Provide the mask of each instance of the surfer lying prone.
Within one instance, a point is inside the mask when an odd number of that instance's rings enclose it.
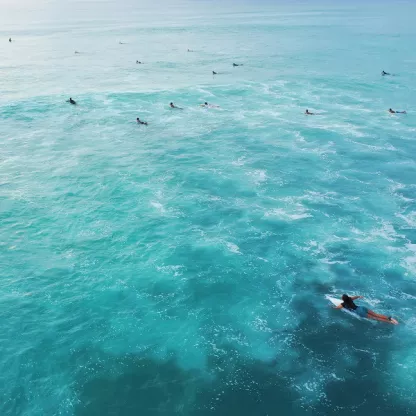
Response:
[[[391,317],[388,317],[384,315],[378,314],[374,312],[363,306],[357,306],[354,302],[354,300],[364,298],[361,296],[356,296],[350,297],[345,294],[342,297],[343,302],[339,305],[333,308],[340,309],[344,308],[351,312],[355,313],[359,316],[363,318],[371,319],[396,325],[398,324],[398,321]]]
[[[395,114],[407,114],[406,111],[398,111],[392,110],[391,107],[388,111],[390,112],[388,113]]]

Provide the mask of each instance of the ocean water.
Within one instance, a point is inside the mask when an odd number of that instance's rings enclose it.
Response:
[[[248,416],[287,415],[410,415],[416,413],[416,230],[416,25],[416,3],[387,1],[315,2],[215,0],[128,1],[2,0],[0,18],[0,410],[1,416],[206,415]],[[339,295],[345,293],[365,295],[366,306],[399,319],[399,326],[357,320],[330,308],[324,294]],[[388,108],[409,111],[407,115],[389,115]],[[206,100],[221,107],[206,109],[198,105]],[[137,126],[136,116],[148,121],[149,126]],[[303,114],[306,108],[320,114],[310,118]],[[65,103],[70,96],[78,101],[77,107]],[[170,110],[171,100],[185,110]],[[396,75],[381,78],[382,69]]]

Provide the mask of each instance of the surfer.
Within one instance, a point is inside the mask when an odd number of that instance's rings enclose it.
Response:
[[[148,123],[146,122],[141,121],[139,118],[138,116],[136,120],[138,124],[144,125],[148,125]]]
[[[395,114],[407,114],[406,111],[398,111],[392,110],[391,107],[388,111],[390,112],[388,113]]]
[[[307,110],[306,108],[305,115],[315,115],[315,113],[309,112],[308,108]]]
[[[136,64],[144,64],[140,61],[136,60]]]
[[[243,66],[243,64],[239,64],[233,63],[233,67]]]
[[[171,102],[170,105],[171,108],[174,109],[178,109],[183,110],[183,108],[178,107],[173,104],[173,102]]]
[[[388,75],[392,75],[391,74],[386,72],[383,70],[382,72],[382,76]]]
[[[71,98],[68,99],[70,100],[65,101],[73,105],[76,105],[77,104],[76,101]]]
[[[217,105],[209,104],[208,102],[204,102],[206,103],[200,105],[201,107],[212,108],[219,108],[219,106]]]
[[[12,41],[12,39],[10,37],[9,40],[10,44]]]
[[[217,75],[217,72],[213,71],[212,72],[213,75]]]
[[[334,307],[336,309],[340,309],[344,308],[354,313],[363,318],[366,318],[397,325],[398,321],[391,317],[388,317],[384,315],[378,314],[374,312],[363,306],[357,306],[354,302],[354,300],[364,298],[361,296],[356,296],[350,297],[343,293],[342,298],[343,302],[339,305]]]

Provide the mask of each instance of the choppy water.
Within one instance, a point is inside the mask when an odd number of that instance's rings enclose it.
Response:
[[[3,2],[0,24],[0,368],[0,415],[98,415],[329,415],[414,414],[416,370],[416,231],[416,86],[415,11],[411,3],[350,2],[339,6],[327,3],[174,1],[166,3],[42,1],[37,3]],[[397,316],[400,327],[358,321],[328,307],[324,294],[363,294],[373,310]],[[406,116],[387,114],[388,107],[409,110]],[[197,104],[208,100],[221,108],[205,110]],[[322,114],[313,118],[302,115],[306,107]],[[80,103],[75,108],[64,102],[70,95]],[[147,127],[134,124],[138,116],[150,123]],[[382,69],[396,73],[396,77],[380,77]],[[186,110],[170,111],[170,100]],[[233,69],[232,62],[245,64]]]

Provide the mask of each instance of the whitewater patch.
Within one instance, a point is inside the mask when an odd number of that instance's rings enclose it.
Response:
[[[283,208],[277,208],[269,210],[264,214],[264,217],[270,219],[277,219],[285,221],[296,221],[312,217],[312,216],[307,209],[299,204],[298,206],[293,207],[285,209]]]

